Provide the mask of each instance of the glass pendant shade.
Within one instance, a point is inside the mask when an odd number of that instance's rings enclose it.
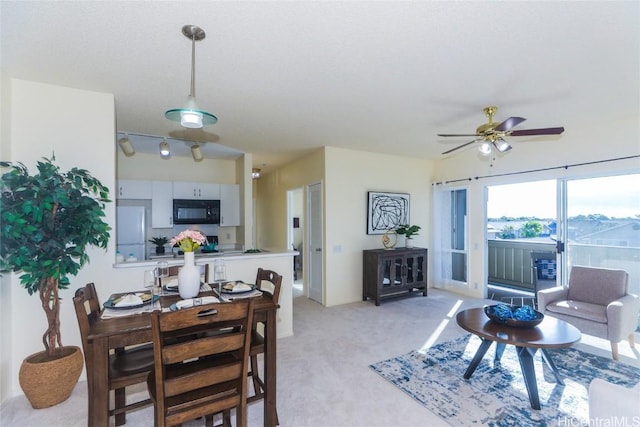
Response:
[[[491,149],[491,144],[485,141],[480,145],[478,149],[481,154],[486,156],[490,154],[491,154],[492,148]]]
[[[185,107],[167,110],[164,117],[172,121],[179,122],[183,127],[195,129],[201,128],[205,125],[211,125],[217,123],[217,117],[205,111],[200,110],[197,106],[195,99],[195,42],[202,40],[206,37],[205,32],[199,27],[192,25],[185,25],[182,29],[183,35],[192,41],[191,85],[189,95]]]

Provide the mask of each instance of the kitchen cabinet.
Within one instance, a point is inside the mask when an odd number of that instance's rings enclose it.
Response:
[[[220,200],[220,184],[213,184],[197,182],[187,182],[177,181],[173,183],[173,199],[195,199],[216,200]]]
[[[171,181],[152,181],[152,211],[151,218],[152,228],[169,228],[173,227],[173,206],[172,183]]]
[[[116,199],[152,199],[152,182],[144,180],[118,180],[116,195]]]
[[[427,249],[419,248],[398,248],[394,250],[376,249],[363,251],[363,301],[373,297],[376,306],[380,305],[381,298],[393,296],[410,295],[417,291],[421,291],[423,296],[427,296]]]
[[[237,226],[241,225],[240,212],[240,189],[238,184],[220,184],[220,226]]]

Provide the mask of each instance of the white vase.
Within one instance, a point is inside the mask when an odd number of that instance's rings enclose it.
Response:
[[[413,248],[413,239],[411,238],[406,238],[405,240],[405,244],[406,248]]]
[[[180,270],[178,274],[178,287],[180,296],[182,299],[193,298],[199,294],[200,288],[200,271],[198,267],[196,267],[195,262],[194,252],[184,252],[184,265]]]

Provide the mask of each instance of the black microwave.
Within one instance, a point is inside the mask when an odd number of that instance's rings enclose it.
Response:
[[[220,200],[201,200],[179,199],[173,199],[173,224],[220,224]]]

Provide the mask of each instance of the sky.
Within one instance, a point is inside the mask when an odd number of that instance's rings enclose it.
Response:
[[[568,205],[568,216],[572,217],[577,215],[600,214],[615,218],[634,217],[640,215],[640,174],[573,180],[568,181],[567,185]],[[556,180],[547,180],[528,183],[502,185],[489,187],[489,197],[487,207],[488,218],[513,217],[521,217],[556,218]]]

